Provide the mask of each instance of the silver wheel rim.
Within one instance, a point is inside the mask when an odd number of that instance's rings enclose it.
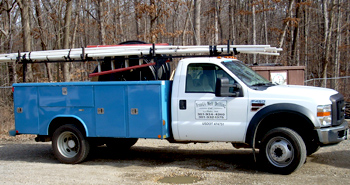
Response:
[[[270,163],[277,167],[285,167],[291,164],[294,158],[294,149],[292,144],[286,138],[282,137],[273,137],[267,144],[266,151],[266,155]]]
[[[57,141],[57,147],[59,151],[64,157],[68,158],[72,158],[77,155],[78,151],[79,153],[80,145],[79,140],[77,136],[73,133],[69,131],[64,131],[66,132],[61,133],[58,138]]]

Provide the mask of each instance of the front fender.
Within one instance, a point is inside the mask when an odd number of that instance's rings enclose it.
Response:
[[[315,128],[316,122],[317,124],[317,119],[315,115],[308,109],[302,106],[296,104],[282,103],[280,104],[274,104],[266,107],[262,109],[254,115],[249,124],[247,129],[246,140],[246,144],[247,142],[250,146],[255,147],[254,144],[256,133],[260,123],[266,118],[271,115],[281,113],[290,113],[298,115],[308,120],[308,123],[311,128]]]

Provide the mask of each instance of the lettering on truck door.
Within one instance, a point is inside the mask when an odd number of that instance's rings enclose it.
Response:
[[[181,79],[178,96],[179,103],[178,110],[177,123],[180,140],[205,141],[243,141],[245,133],[247,108],[247,103],[248,101],[246,97],[215,97],[216,78],[225,77],[229,78],[231,84],[235,83],[234,79],[227,73],[217,65],[204,63],[192,63],[187,66],[187,70],[183,70],[183,78]]]

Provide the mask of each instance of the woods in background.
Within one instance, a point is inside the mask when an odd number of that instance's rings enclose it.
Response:
[[[0,53],[83,47],[90,45],[116,44],[129,40],[140,40],[152,43],[169,43],[175,45],[203,45],[226,44],[228,39],[235,44],[266,44],[284,48],[280,57],[252,56],[239,56],[246,64],[280,63],[291,66],[298,65],[306,66],[305,79],[322,78],[335,78],[349,76],[350,69],[350,11],[349,0],[207,0],[102,0],[0,0]],[[48,63],[44,65],[28,65],[28,81],[54,81],[87,80],[87,74],[93,70],[95,64],[85,63],[74,63],[54,64]],[[11,64],[1,65],[1,84],[10,85],[14,82],[20,81],[21,76],[20,69],[23,66]],[[340,91],[349,98],[347,87],[350,79],[341,80],[317,80],[313,85],[333,88]]]

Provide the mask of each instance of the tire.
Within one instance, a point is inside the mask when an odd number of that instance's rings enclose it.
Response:
[[[316,152],[320,149],[320,145],[312,142],[308,143],[306,143],[307,156],[309,156]]]
[[[126,150],[133,146],[138,140],[138,138],[113,138],[109,139],[109,140],[106,145],[110,148],[114,150]]]
[[[270,130],[263,138],[262,141],[262,146],[259,152],[263,168],[273,173],[284,174],[289,174],[295,171],[301,167],[304,163],[306,159],[306,148],[303,140],[299,134],[292,130],[288,128],[281,127]]]
[[[88,155],[90,150],[90,146],[89,143],[85,137],[82,133],[75,125],[71,124],[67,124],[60,127],[54,132],[52,142],[52,146],[55,157],[62,163],[73,164],[79,163],[86,159]]]

